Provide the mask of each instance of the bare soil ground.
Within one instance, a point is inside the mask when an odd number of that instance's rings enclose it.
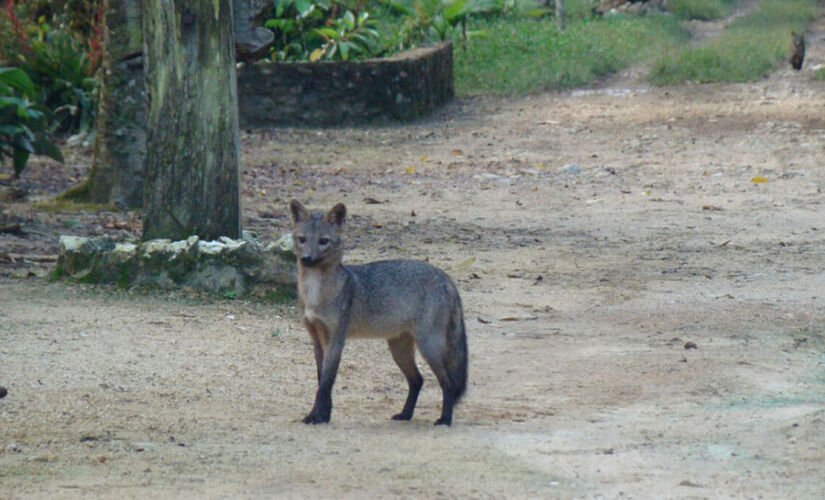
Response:
[[[334,394],[332,423],[317,427],[299,423],[311,405],[316,385],[310,344],[293,307],[198,298],[185,293],[139,293],[50,283],[40,278],[51,265],[31,256],[54,254],[58,233],[136,232],[134,215],[102,212],[45,212],[26,200],[7,204],[4,210],[24,223],[26,236],[0,235],[0,381],[10,392],[0,403],[0,497],[474,497],[822,498],[825,480],[825,83],[811,80],[812,71],[825,62],[822,21],[809,37],[809,57],[801,74],[784,68],[759,83],[651,88],[622,74],[590,89],[517,98],[459,100],[432,119],[409,126],[251,131],[244,134],[244,217],[246,226],[270,238],[288,229],[285,203],[294,196],[318,208],[343,200],[350,209],[349,262],[401,257],[425,259],[451,273],[462,291],[469,334],[470,386],[450,428],[432,427],[440,409],[440,392],[428,367],[417,413],[409,424],[389,421],[402,406],[407,387],[382,341],[355,341],[347,345]],[[80,146],[71,151],[68,168],[36,161],[24,181],[38,199],[86,175],[90,153]]]

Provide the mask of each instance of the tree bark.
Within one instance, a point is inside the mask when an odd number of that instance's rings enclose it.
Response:
[[[101,68],[100,100],[96,120],[97,130],[95,138],[93,163],[87,184],[89,202],[112,204],[127,208],[141,207],[143,199],[143,163],[146,150],[146,95],[143,71],[141,20],[141,0],[103,0],[103,56]]]
[[[557,26],[559,31],[565,31],[565,13],[564,0],[555,0],[556,4],[556,8]]]
[[[237,90],[232,32],[232,4],[223,0],[143,0],[143,32],[146,79],[150,100],[147,121],[147,153],[145,163],[146,178],[143,239],[167,238],[178,240],[194,235],[210,240],[223,236],[238,238],[241,232],[240,209],[240,165]]]

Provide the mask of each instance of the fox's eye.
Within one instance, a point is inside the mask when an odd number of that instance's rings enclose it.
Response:
[[[302,244],[306,242],[306,238],[303,236],[298,236],[297,238],[298,242]]]
[[[330,240],[327,238],[320,238],[319,240],[319,244],[322,245],[326,245],[330,243]]]

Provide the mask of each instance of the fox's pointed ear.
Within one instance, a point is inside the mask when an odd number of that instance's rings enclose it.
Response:
[[[289,209],[294,223],[298,224],[299,223],[309,218],[309,213],[305,207],[296,199],[292,199],[289,204]]]
[[[325,220],[330,223],[334,224],[338,226],[343,226],[346,216],[347,211],[345,205],[342,203],[338,203],[324,216]]]

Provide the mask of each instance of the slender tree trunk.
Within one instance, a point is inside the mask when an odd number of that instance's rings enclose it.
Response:
[[[559,31],[565,31],[565,13],[564,0],[555,0],[556,4],[556,10],[557,24]]]
[[[240,166],[237,91],[232,32],[232,4],[224,0],[143,0],[143,34],[147,86],[150,98],[147,125],[146,181],[143,240],[158,238],[184,239],[192,235],[211,240],[221,236],[240,237]]]
[[[93,162],[88,181],[88,199],[93,202],[111,204],[129,208],[139,207],[142,203],[143,193],[143,166],[146,138],[146,96],[143,71],[141,23],[141,0],[103,0],[103,57],[101,69],[101,84]]]

